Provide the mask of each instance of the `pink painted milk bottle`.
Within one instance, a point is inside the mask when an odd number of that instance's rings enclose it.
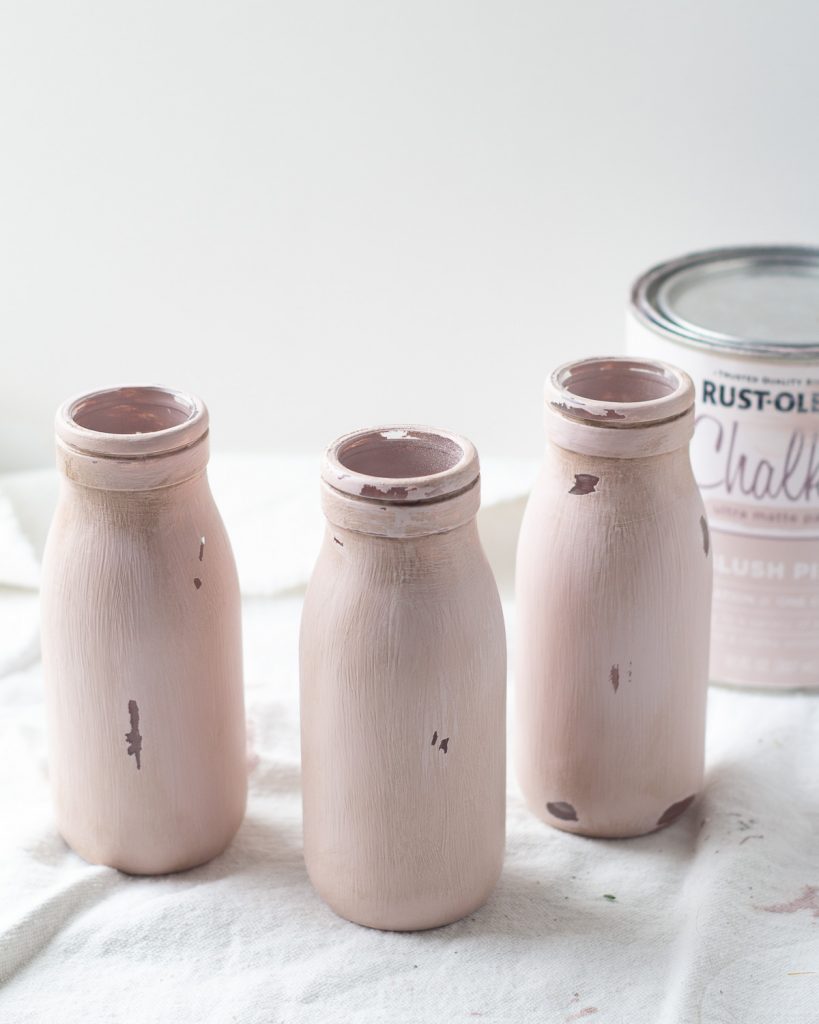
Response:
[[[243,817],[247,794],[239,587],[230,545],[207,482],[208,412],[196,397],[162,387],[124,387],[90,393],[63,404],[56,415],[57,457],[62,486],[45,553],[42,590],[42,641],[49,730],[49,770],[59,832],[84,859],[140,875],[170,872],[201,864],[221,852],[233,837]]]
[[[692,474],[688,450],[694,423],[692,380],[684,373],[664,362],[615,357],[582,359],[557,368],[546,386],[546,456],[523,518],[517,557],[517,764],[520,783],[531,810],[557,828],[592,836],[619,837],[639,835],[669,824],[692,803],[702,784],[712,575],[709,532],[703,504]]]
[[[474,446],[462,436],[427,428],[397,427],[363,430],[343,437],[327,449],[322,468],[321,501],[327,521],[326,536],[306,594],[300,641],[302,761],[305,860],[313,886],[337,913],[355,922],[380,929],[415,930],[447,924],[473,911],[487,899],[498,877],[503,859],[505,811],[505,632],[497,588],[479,540],[475,519],[480,499],[479,464]]]

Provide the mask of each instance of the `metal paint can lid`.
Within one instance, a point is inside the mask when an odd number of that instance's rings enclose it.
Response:
[[[819,247],[795,246],[748,246],[716,249],[694,253],[655,266],[640,277],[632,287],[631,312],[649,328],[679,342],[701,348],[753,356],[808,360],[819,359]]]

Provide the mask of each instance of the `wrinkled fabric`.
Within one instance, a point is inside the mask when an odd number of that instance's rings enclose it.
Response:
[[[84,863],[56,834],[49,798],[36,594],[43,531],[56,490],[54,474],[36,473],[0,480],[0,1024],[275,1022],[395,1022],[508,1021],[674,1024],[817,1024],[819,1020],[819,695],[754,693],[712,688],[709,701],[707,776],[704,794],[671,828],[633,841],[592,840],[564,834],[541,823],[523,807],[510,766],[507,855],[501,882],[486,906],[460,923],[425,933],[390,935],[358,927],[335,916],[311,890],[301,856],[297,640],[302,593],[321,535],[316,460],[249,457],[215,459],[210,477],[236,551],[244,596],[247,707],[252,750],[248,815],[230,849],[208,865],[172,877],[138,878]],[[515,619],[509,586],[517,525],[534,466],[485,460],[481,534],[504,590],[507,624]]]

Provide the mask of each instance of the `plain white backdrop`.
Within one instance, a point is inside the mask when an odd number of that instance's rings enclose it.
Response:
[[[819,241],[819,6],[810,0],[658,2],[475,2],[168,0],[133,3],[0,0],[0,470],[51,464],[53,408],[71,393],[113,383],[156,382],[199,391],[211,407],[213,444],[218,450],[318,451],[337,434],[368,423],[428,422],[469,434],[486,454],[536,455],[541,447],[541,380],[554,364],[574,355],[622,349],[624,304],[631,279],[651,263],[694,248],[739,243]]]

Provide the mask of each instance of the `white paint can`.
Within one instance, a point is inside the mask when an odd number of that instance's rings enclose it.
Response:
[[[696,427],[691,449],[693,468],[705,502],[713,537],[714,583],[710,675],[713,682],[768,688],[819,688],[819,248],[755,246],[698,252],[653,267],[633,285],[627,320],[628,353],[661,359],[684,368],[696,386]]]

